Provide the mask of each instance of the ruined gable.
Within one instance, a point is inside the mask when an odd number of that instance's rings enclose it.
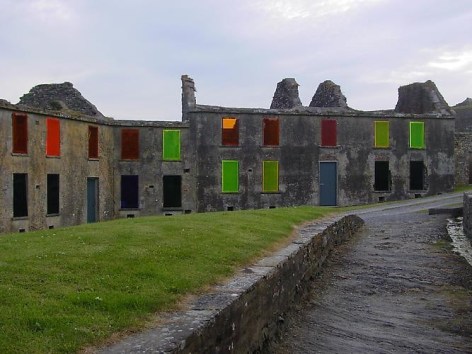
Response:
[[[312,107],[320,107],[327,108],[331,107],[348,108],[346,97],[342,93],[339,85],[336,84],[330,80],[327,80],[322,83],[320,83],[315,93],[309,106]]]
[[[83,97],[79,91],[73,87],[73,84],[69,82],[65,82],[61,84],[42,84],[34,87],[26,94],[21,97],[19,104],[33,108],[48,111],[58,111],[64,113],[70,113],[70,111],[97,118],[104,118],[103,114],[91,103]]]
[[[273,109],[290,109],[303,106],[299,97],[298,84],[294,78],[285,78],[277,84],[277,87],[275,92],[273,98],[270,108]]]

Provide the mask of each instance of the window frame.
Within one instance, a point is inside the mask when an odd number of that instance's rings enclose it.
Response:
[[[280,145],[280,121],[278,117],[264,117],[262,122],[263,128],[263,146],[269,147],[278,146]]]
[[[222,160],[221,167],[221,193],[239,193],[239,160]],[[231,177],[226,177],[228,173],[236,174],[232,176],[235,181],[230,180]],[[235,170],[231,171],[230,168],[231,165],[235,166]]]
[[[279,161],[275,160],[265,160],[263,161],[262,176],[262,192],[265,193],[278,193],[279,191]],[[273,171],[270,171],[269,168],[270,164],[275,166],[275,176],[273,175]],[[275,177],[275,183],[271,181],[267,181],[269,177]],[[274,185],[277,187],[273,188],[269,188]]]
[[[181,161],[181,129],[166,129],[162,131],[162,157],[163,161]],[[174,138],[178,140],[176,146],[168,146],[171,144],[175,144]],[[166,145],[166,141],[167,139],[172,142]]]
[[[20,113],[14,112],[16,113],[12,113],[12,154],[28,155],[28,117],[26,113]]]
[[[384,121],[374,121],[374,147],[377,148],[389,148],[390,146],[390,121],[382,120]],[[384,133],[381,131],[385,129]],[[382,126],[384,126],[383,128],[382,130]]]
[[[46,120],[46,157],[61,157],[61,123],[60,119],[48,117]]]
[[[60,212],[60,174],[47,174],[47,179],[46,183],[47,187],[47,208],[46,215],[58,215]],[[54,186],[52,184],[57,177],[57,188],[53,189]]]
[[[425,143],[425,123],[420,121],[410,121],[409,124],[409,148],[414,149],[424,149],[426,148]],[[421,141],[420,145],[416,142]],[[420,135],[419,139],[417,135],[418,134]]]
[[[335,119],[322,119],[320,124],[321,128],[321,146],[324,147],[337,147],[337,120]]]
[[[223,117],[221,120],[221,142],[222,146],[231,146],[235,147],[239,146],[239,119],[235,117]],[[233,127],[229,128],[225,122],[234,121]]]
[[[88,128],[88,159],[95,160],[99,159],[99,127],[97,126],[93,126],[89,125]]]
[[[121,128],[121,160],[126,160],[130,161],[139,160],[140,154],[140,133],[139,128]]]

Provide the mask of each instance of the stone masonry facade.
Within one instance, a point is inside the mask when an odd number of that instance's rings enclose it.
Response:
[[[185,74],[182,78],[182,122],[124,121],[105,117],[69,83],[36,86],[15,105],[0,99],[0,134],[4,143],[0,155],[2,170],[0,177],[3,188],[0,216],[0,233],[25,231],[74,225],[123,217],[129,218],[148,215],[168,215],[197,212],[311,205],[341,206],[421,197],[451,191],[454,186],[456,163],[454,159],[455,115],[431,81],[404,86],[399,89],[399,102],[394,110],[365,112],[350,108],[339,86],[328,80],[319,85],[309,106],[303,106],[298,94],[299,87],[294,78],[279,81],[270,109],[232,108],[197,104],[194,81]]]

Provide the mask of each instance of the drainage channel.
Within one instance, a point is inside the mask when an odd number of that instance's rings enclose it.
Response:
[[[471,241],[465,235],[463,231],[463,217],[458,217],[453,219],[448,219],[447,229],[448,233],[452,240],[453,251],[459,254],[466,259],[466,261],[472,266],[472,246]]]

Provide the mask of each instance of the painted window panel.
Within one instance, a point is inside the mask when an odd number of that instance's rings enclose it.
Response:
[[[138,175],[122,175],[121,178],[121,205],[120,203],[122,209],[135,209],[139,208],[139,179]]]
[[[223,117],[222,120],[222,145],[229,146],[239,146],[239,126],[237,118],[229,117]]]
[[[235,160],[222,160],[222,193],[239,193],[239,162]]]
[[[279,165],[278,161],[263,161],[263,192],[279,192]]]
[[[181,145],[180,130],[163,130],[163,160],[173,161],[177,161],[181,159]]]
[[[425,176],[424,169],[424,165],[423,161],[410,161],[410,190],[424,190],[424,180]]]
[[[390,179],[389,162],[387,161],[375,161],[374,182],[374,190],[377,191],[389,191],[390,189]]]
[[[163,177],[163,208],[181,208],[182,204],[181,191],[181,185],[182,177],[179,175],[167,175]]]
[[[47,177],[47,214],[59,214],[59,174],[48,174]]]
[[[88,157],[91,159],[98,159],[98,127],[93,126],[89,126],[88,129]]]
[[[13,217],[24,217],[28,216],[27,190],[27,184],[28,178],[27,174],[23,173],[14,173],[13,176]]]
[[[60,123],[59,119],[47,118],[46,121],[46,155],[52,157],[60,157]]]
[[[410,148],[420,149],[424,149],[425,147],[424,130],[424,122],[410,122]]]
[[[139,129],[128,129],[126,128],[121,130],[121,159],[126,160],[135,160],[139,159]]]
[[[12,152],[20,154],[28,154],[28,132],[27,115],[19,113],[12,113],[12,135],[13,139],[12,144]]]
[[[333,146],[333,147],[337,145],[337,124],[336,120],[325,119],[321,121],[321,144],[322,146],[326,146],[328,147]]]
[[[387,121],[375,121],[375,141],[374,143],[376,148],[388,148],[389,146],[389,122]]]
[[[277,118],[264,118],[263,121],[263,145],[266,146],[278,146],[279,144],[279,133],[280,135],[279,126],[279,119]]]

